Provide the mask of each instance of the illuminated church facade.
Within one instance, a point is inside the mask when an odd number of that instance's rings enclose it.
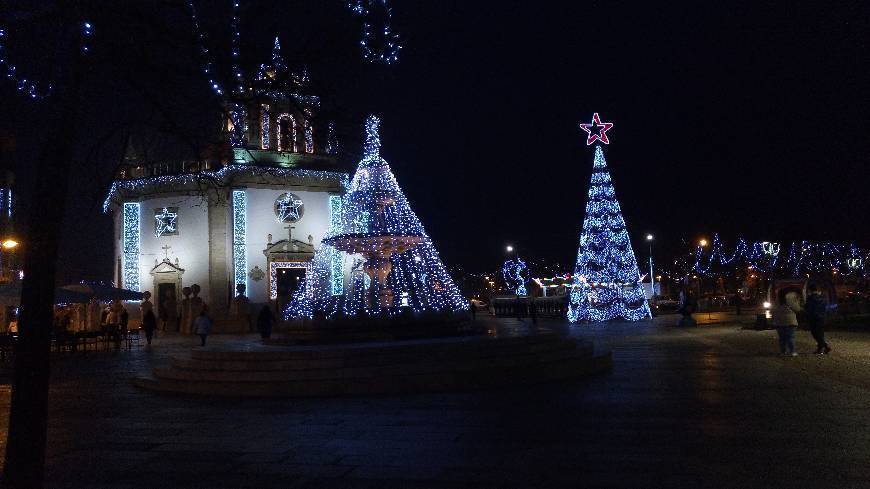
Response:
[[[150,292],[157,313],[168,296],[179,302],[192,293],[203,300],[214,318],[233,317],[241,295],[249,311],[259,304],[269,304],[281,312],[304,277],[325,233],[341,218],[341,199],[350,176],[337,168],[334,126],[318,121],[319,98],[309,92],[307,74],[291,72],[281,58],[277,41],[271,64],[261,66],[255,79],[228,99],[224,132],[230,146],[221,158],[197,161],[145,165],[130,155],[118,172],[103,207],[113,213],[115,282],[125,289]],[[334,265],[334,290],[340,294],[346,280],[344,262]]]

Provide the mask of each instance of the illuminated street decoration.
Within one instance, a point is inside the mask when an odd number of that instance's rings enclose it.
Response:
[[[768,242],[766,241],[761,243],[762,249],[765,254],[773,256],[778,255],[780,251],[780,244],[775,242]]]
[[[246,240],[247,218],[247,195],[245,190],[233,190],[232,195],[233,223],[233,257],[235,285],[243,284],[247,287],[247,253]]]
[[[366,314],[398,315],[404,307],[416,312],[429,311],[458,311],[467,309],[467,303],[447,272],[430,238],[410,206],[387,162],[380,156],[379,119],[371,115],[366,121],[366,139],[363,157],[342,201],[339,225],[328,232],[311,265],[304,292],[296,295],[285,315],[292,318],[311,317],[318,312],[326,316]],[[335,249],[349,252],[360,265],[351,272],[350,284],[341,295],[332,295],[332,270],[331,253]]]
[[[362,17],[363,23],[363,34],[360,42],[365,60],[374,63],[392,64],[398,60],[398,56],[402,47],[399,43],[399,36],[391,30],[391,16],[392,12],[387,0],[352,0],[348,2],[348,7],[356,14]],[[380,25],[373,25],[376,19]]]
[[[122,216],[123,222],[122,244],[123,278],[123,287],[129,290],[140,291],[140,269],[139,265],[140,245],[140,203],[124,203]]]
[[[527,279],[528,272],[526,264],[519,258],[506,260],[503,266],[502,271],[503,277],[509,289],[513,290],[516,295],[521,296],[527,295],[527,290],[525,286]]]
[[[782,246],[778,243],[765,241],[759,242],[752,242],[739,237],[732,253],[726,252],[718,234],[713,234],[712,244],[708,249],[700,246],[696,248],[694,264],[691,268],[691,272],[705,276],[716,276],[727,271],[728,267],[735,268],[749,267],[753,270],[766,275],[775,274],[792,277],[829,273],[834,270],[840,270],[846,273],[861,273],[865,267],[861,256],[867,256],[868,252],[860,250],[853,244],[840,244],[828,242],[797,241],[791,243],[787,254],[782,253]],[[852,258],[859,260],[851,263]]]
[[[168,208],[164,207],[160,213],[155,215],[155,234],[157,238],[165,235],[173,235],[177,234],[177,223],[178,213]]]
[[[51,82],[41,82],[28,77],[20,70],[18,65],[11,60],[6,48],[8,36],[8,31],[2,26],[0,26],[0,77],[10,81],[15,85],[16,90],[25,96],[31,99],[42,99],[50,95],[54,88]],[[90,49],[90,41],[93,35],[93,24],[89,22],[85,21],[80,24],[79,32],[81,37],[79,43],[80,54],[83,56],[89,53]]]
[[[599,115],[597,112],[593,114],[592,122],[587,124],[581,123],[580,128],[587,133],[587,139],[586,144],[591,145],[597,141],[599,141],[604,144],[609,144],[609,140],[606,133],[613,127],[613,123],[601,123]]]
[[[586,211],[574,273],[574,279],[570,294],[568,318],[571,322],[588,321],[604,321],[617,318],[632,321],[651,318],[651,313],[643,291],[641,277],[626,227],[610,176],[601,145],[595,145],[593,169]],[[612,124],[602,129],[603,143],[607,143],[604,133]],[[597,112],[592,121],[600,125]],[[596,135],[594,139],[590,130],[590,141],[601,138]]]
[[[304,214],[304,203],[299,197],[291,193],[284,193],[277,198],[274,205],[275,214],[280,222],[289,223],[294,223],[300,220]]]

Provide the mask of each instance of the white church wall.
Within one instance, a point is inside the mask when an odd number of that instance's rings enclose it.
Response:
[[[169,245],[168,258],[173,264],[178,257],[179,266],[185,270],[182,276],[182,287],[198,284],[202,290],[200,294],[208,304],[210,297],[208,275],[209,261],[208,242],[208,208],[205,199],[200,196],[175,196],[149,199],[141,202],[140,257],[140,279],[142,291],[150,291],[155,298],[156,296],[150,272],[155,265],[155,260],[160,263],[166,255],[163,246]],[[177,227],[179,234],[156,237],[154,211],[165,207],[178,207]],[[182,291],[178,290],[179,298]]]
[[[248,297],[255,303],[267,302],[269,282],[268,278],[269,268],[263,252],[267,246],[267,235],[272,234],[273,243],[288,238],[287,224],[279,221],[274,211],[275,200],[283,193],[290,192],[299,197],[304,203],[304,212],[302,218],[293,225],[293,238],[306,243],[309,235],[313,237],[315,248],[319,248],[320,242],[330,225],[329,201],[329,193],[300,190],[294,188],[285,187],[281,188],[246,188],[247,196],[247,267],[249,271],[256,265],[268,275],[259,282],[248,279]]]

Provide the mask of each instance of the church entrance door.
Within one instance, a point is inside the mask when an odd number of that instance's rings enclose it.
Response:
[[[166,309],[167,305],[167,301],[170,308],[174,307],[177,303],[175,298],[177,297],[176,284],[174,283],[159,283],[157,292],[159,297],[158,302],[158,318],[167,318],[168,322],[171,322],[178,313],[175,311],[169,311]],[[167,325],[168,328],[174,325]]]
[[[284,311],[292,298],[293,294],[301,285],[306,275],[306,268],[277,268],[276,279],[277,305],[280,314]]]

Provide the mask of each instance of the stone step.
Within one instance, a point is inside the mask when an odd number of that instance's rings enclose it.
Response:
[[[475,337],[466,337],[445,339],[400,341],[384,343],[336,344],[325,345],[284,347],[248,345],[243,349],[236,350],[193,349],[190,357],[199,360],[232,361],[271,361],[313,359],[346,358],[351,355],[360,356],[370,355],[374,356],[387,354],[393,352],[404,352],[408,354],[416,354],[424,352],[473,350],[482,352],[491,349],[499,349],[514,345],[524,348],[537,344],[551,344],[558,343],[563,340],[554,334],[544,334],[536,336],[501,338]]]
[[[361,367],[325,368],[261,371],[182,369],[177,368],[155,369],[154,373],[156,377],[164,379],[216,382],[273,382],[305,380],[361,379],[394,376],[452,372],[456,373],[471,372],[481,369],[530,365],[553,362],[575,357],[587,358],[592,356],[591,348],[579,349],[569,344],[559,349],[554,349],[545,353],[528,353],[497,357],[473,358],[443,362],[426,361],[391,363]]]
[[[460,360],[510,356],[520,354],[544,354],[550,351],[577,348],[578,344],[573,341],[552,341],[545,343],[532,343],[526,344],[513,342],[500,345],[492,345],[485,348],[468,348],[464,347],[428,349],[417,348],[409,351],[399,349],[387,350],[381,349],[369,352],[352,349],[343,351],[343,355],[324,358],[312,358],[306,355],[294,359],[257,361],[253,360],[205,360],[198,358],[174,358],[172,364],[175,368],[191,370],[261,371],[315,369],[359,367],[427,361],[434,362],[450,362]],[[585,346],[591,350],[590,345]]]
[[[612,357],[609,353],[592,356],[575,356],[543,362],[516,364],[507,366],[499,365],[482,366],[471,371],[454,371],[414,374],[407,373],[366,378],[269,382],[208,382],[170,379],[166,378],[150,379],[136,379],[134,383],[143,388],[164,392],[220,396],[253,397],[319,397],[409,393],[454,390],[471,390],[574,379],[606,371],[612,368]]]

